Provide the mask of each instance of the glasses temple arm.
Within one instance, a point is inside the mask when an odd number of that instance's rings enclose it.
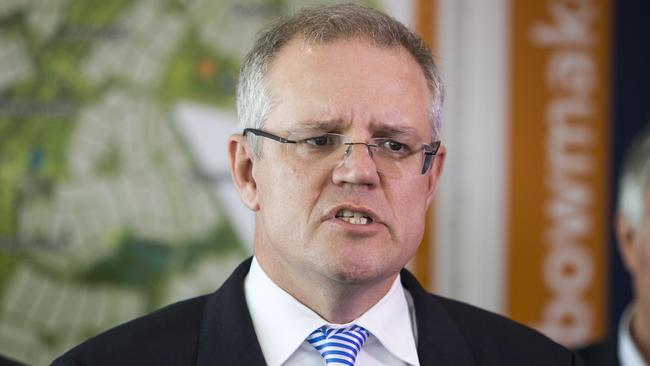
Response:
[[[258,136],[269,138],[276,141],[283,143],[296,143],[296,141],[287,139],[281,137],[267,132],[262,130],[250,128],[246,128],[243,132],[244,137],[247,133],[251,133]]]

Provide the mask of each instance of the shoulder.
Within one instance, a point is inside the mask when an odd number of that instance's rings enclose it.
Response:
[[[469,340],[474,340],[489,341],[490,344],[497,343],[504,343],[510,345],[518,344],[529,345],[533,345],[564,350],[565,349],[537,331],[497,314],[468,304],[434,295],[431,295],[442,305],[461,331],[464,336]]]
[[[618,341],[617,336],[614,334],[600,342],[594,343],[575,350],[580,355],[587,365],[605,365],[612,366],[619,365],[618,356]]]
[[[464,359],[471,358],[475,364],[504,365],[581,365],[574,353],[535,330],[495,313],[461,302],[426,292],[408,271],[402,281],[413,297],[419,337],[425,337],[433,345],[442,341],[452,344],[456,352],[468,354]]]
[[[77,346],[53,362],[53,365],[112,365],[116,364],[125,365],[128,359],[128,364],[137,365],[153,364],[160,365],[170,365],[191,364],[195,362],[201,324],[205,305],[210,295],[205,295],[173,304],[156,311],[113,328]]]
[[[502,364],[551,365],[571,365],[576,364],[576,357],[574,353],[535,330],[502,316],[464,303],[434,295],[433,295],[450,316],[462,335],[475,360],[494,360]]]
[[[5,356],[2,354],[0,354],[0,365],[7,366],[24,366],[22,363],[15,360],[11,358],[11,359],[6,356]]]

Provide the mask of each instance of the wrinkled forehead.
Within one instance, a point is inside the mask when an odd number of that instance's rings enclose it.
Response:
[[[299,37],[286,44],[273,61],[266,77],[272,103],[269,123],[279,123],[272,118],[282,116],[281,124],[285,127],[341,133],[355,126],[363,125],[370,133],[413,134],[428,140],[432,134],[431,92],[417,61],[401,46],[378,46],[363,38],[345,39],[324,43],[306,42]]]

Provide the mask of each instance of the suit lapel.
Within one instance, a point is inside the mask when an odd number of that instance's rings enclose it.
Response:
[[[205,306],[198,348],[197,366],[226,365],[266,365],[262,352],[255,333],[245,299],[244,290],[244,279],[250,268],[251,257],[240,265],[224,283],[221,288],[212,295]]]
[[[212,295],[205,306],[198,348],[197,366],[230,365],[266,365],[261,349],[256,336],[247,306],[244,293],[244,279],[250,268],[251,258],[241,264],[216,292]],[[450,316],[434,296],[426,292],[408,271],[404,270],[401,273],[402,284],[413,295],[418,331],[418,355],[422,366],[430,365],[443,366],[474,366],[470,351],[462,335]]]
[[[417,348],[421,366],[433,365],[468,366],[474,365],[470,350],[457,326],[442,305],[437,301],[436,297],[426,292],[408,271],[402,270],[401,275],[402,285],[409,291],[413,298],[415,310],[418,334],[418,343]]]

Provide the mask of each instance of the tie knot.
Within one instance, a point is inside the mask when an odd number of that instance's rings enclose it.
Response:
[[[325,361],[326,365],[342,365],[353,366],[359,351],[369,336],[369,332],[362,327],[356,325],[352,325],[347,327],[335,329],[328,326],[323,326],[317,329],[307,337],[307,341],[318,350]]]

